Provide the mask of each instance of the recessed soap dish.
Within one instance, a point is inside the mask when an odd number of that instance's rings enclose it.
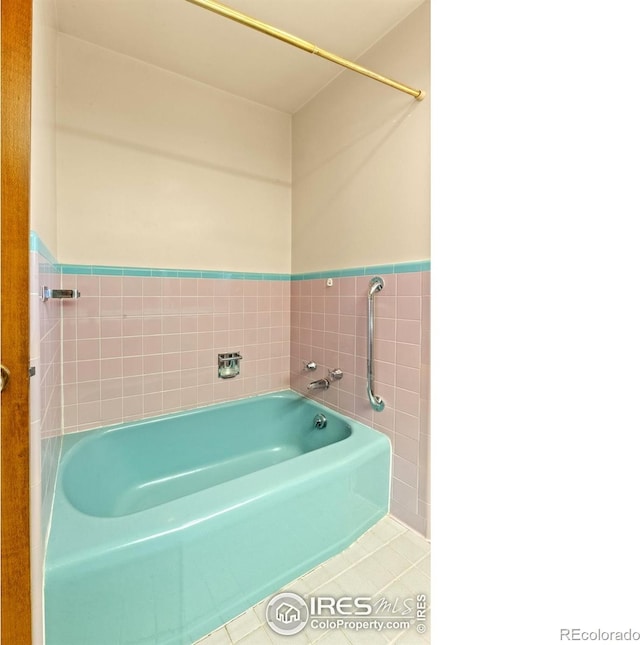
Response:
[[[218,374],[219,378],[227,379],[237,376],[240,372],[240,367],[239,362],[242,358],[239,352],[232,352],[228,353],[224,353],[218,354]]]

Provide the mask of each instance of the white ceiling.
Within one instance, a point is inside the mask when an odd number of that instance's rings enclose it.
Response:
[[[57,0],[58,28],[62,32],[214,86],[218,88],[293,114],[342,71],[342,67],[267,36],[183,0]],[[425,0],[226,0],[226,5],[346,58],[355,60]],[[377,69],[373,71],[403,81],[402,69]]]

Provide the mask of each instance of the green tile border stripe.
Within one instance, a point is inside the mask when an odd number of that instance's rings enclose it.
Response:
[[[67,264],[59,264],[36,232],[30,231],[30,250],[38,252],[56,267],[64,275],[86,275],[109,276],[189,278],[262,280],[297,281],[304,280],[362,276],[374,274],[389,274],[430,271],[431,265],[430,260],[426,260],[392,264],[346,268],[294,274],[247,272],[237,272],[202,270],[186,270],[134,267],[124,267],[97,265]]]
[[[99,265],[60,264],[63,275],[85,275],[108,276],[183,278],[226,279],[259,280],[269,280],[290,281],[290,274],[243,272],[210,271],[149,268],[104,266]]]
[[[343,269],[329,270],[305,273],[292,274],[291,280],[294,281],[317,279],[364,276],[374,274],[390,274],[414,272],[430,271],[431,267],[431,261],[429,260],[383,265],[375,265]]]
[[[303,280],[363,276],[375,274],[391,274],[430,271],[430,260],[413,262],[329,270],[289,275],[276,273],[237,272],[160,269],[154,268],[117,267],[109,266],[68,264],[58,264],[63,274],[70,275],[125,276],[148,277],[228,279],[299,281]]]

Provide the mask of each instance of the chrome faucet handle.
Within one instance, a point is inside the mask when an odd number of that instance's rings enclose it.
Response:
[[[304,363],[304,367],[305,371],[315,371],[317,368],[317,363],[313,361],[309,361]]]
[[[329,370],[329,380],[334,381],[342,379],[344,374],[342,370],[338,368],[331,370]]]

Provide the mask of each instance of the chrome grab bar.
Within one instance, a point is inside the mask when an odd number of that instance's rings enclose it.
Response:
[[[368,300],[368,339],[367,362],[367,392],[370,404],[375,411],[383,411],[385,404],[381,397],[374,394],[373,389],[374,374],[373,365],[374,320],[374,301],[373,297],[376,292],[381,291],[384,286],[384,280],[380,277],[373,277],[369,283]]]

